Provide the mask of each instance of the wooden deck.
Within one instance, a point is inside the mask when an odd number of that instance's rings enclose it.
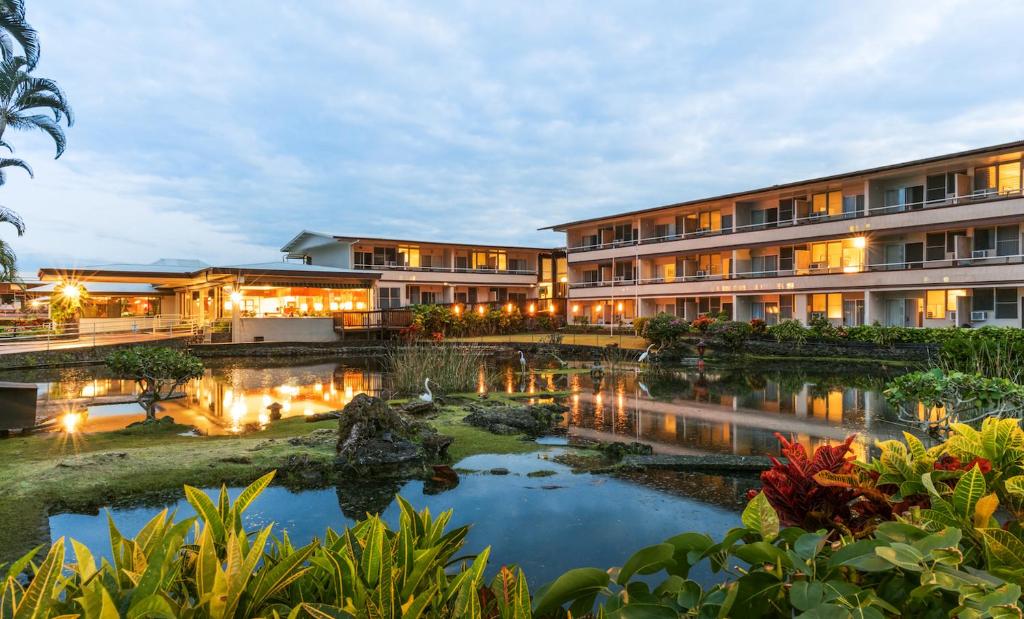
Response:
[[[397,308],[393,309],[385,309],[337,312],[333,315],[334,329],[343,338],[348,334],[375,334],[385,338],[395,335],[399,331],[412,325],[413,319],[412,309],[407,308]]]

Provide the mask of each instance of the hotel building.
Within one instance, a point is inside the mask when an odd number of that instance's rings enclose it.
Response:
[[[1024,221],[1021,164],[1024,142],[1016,142],[869,169],[560,224],[549,228],[566,234],[569,284],[569,318],[604,325],[664,311],[691,320],[703,314],[725,313],[741,321],[825,318],[837,325],[878,324],[919,327],[966,325],[1021,326],[1024,295],[1024,253],[1021,246],[1021,225]]]
[[[283,247],[281,261],[253,264],[215,266],[196,260],[162,260],[149,264],[115,264],[67,268],[48,267],[39,270],[40,285],[32,290],[37,296],[57,294],[66,282],[78,284],[87,292],[79,321],[81,333],[145,329],[166,324],[169,317],[202,325],[231,322],[232,341],[333,341],[345,331],[376,327],[382,323],[373,312],[419,304],[455,304],[461,309],[482,310],[489,306],[517,307],[522,311],[564,314],[568,275],[565,252],[538,248],[415,241],[333,235],[302,231]]]

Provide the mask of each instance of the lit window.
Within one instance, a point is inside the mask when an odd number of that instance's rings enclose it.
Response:
[[[926,300],[926,317],[930,319],[944,319],[947,305],[946,292],[942,290],[936,290],[934,291],[927,291]]]

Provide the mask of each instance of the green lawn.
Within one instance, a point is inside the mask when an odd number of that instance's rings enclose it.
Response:
[[[612,344],[617,344],[620,348],[627,349],[644,350],[648,344],[644,338],[635,335],[627,329],[621,334],[560,334],[562,338],[561,343],[568,345],[595,346],[602,347]],[[550,343],[551,334],[541,333],[517,333],[519,334],[494,335],[458,338],[452,338],[448,341],[475,342],[516,343]]]

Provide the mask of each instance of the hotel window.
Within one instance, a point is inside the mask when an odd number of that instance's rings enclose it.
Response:
[[[375,247],[373,250],[373,264],[376,266],[395,266],[397,263],[397,254],[395,248],[381,247]]]
[[[946,259],[946,234],[941,233],[930,233],[926,234],[926,260],[931,261],[941,261]]]
[[[711,275],[716,275],[722,273],[721,258],[721,254],[704,254],[699,256],[698,257],[698,269],[704,276]]]
[[[946,291],[942,290],[929,290],[926,294],[926,318],[933,319],[946,319],[947,301]]]
[[[815,194],[812,197],[812,213],[818,215],[838,215],[843,213],[842,195],[842,191],[831,191],[831,192]]]
[[[625,242],[634,240],[634,232],[632,224],[619,224],[614,226],[614,242]]]
[[[974,183],[975,192],[985,194],[996,192],[1003,194],[1020,192],[1021,186],[1021,161],[1016,161],[1005,163],[975,168]]]
[[[845,217],[856,217],[863,214],[865,207],[865,198],[863,194],[856,195],[843,196],[842,201],[842,210]]]
[[[841,293],[819,293],[811,295],[811,318],[824,317],[831,319],[843,319],[843,302]]]
[[[596,283],[601,281],[600,274],[600,270],[590,270],[583,272],[583,282],[588,283]]]
[[[793,306],[794,304],[793,295],[779,295],[779,314],[780,320],[787,320],[793,318]]]
[[[886,190],[884,194],[884,207],[901,207],[915,209],[922,208],[924,200],[924,186],[919,185]]]
[[[455,292],[454,295],[454,303],[466,304],[468,301],[468,292]]]
[[[528,267],[527,260],[523,258],[508,258],[508,266],[509,270],[514,271],[529,271]]]
[[[996,256],[1015,256],[1019,255],[1019,230],[1017,225],[1009,225],[1007,226],[1000,226],[996,228]]]
[[[956,237],[961,236],[966,236],[966,230],[946,231],[946,253],[953,253],[957,251],[956,247],[957,245]]]
[[[768,209],[764,209],[751,211],[751,225],[755,227],[758,226],[769,228],[776,227],[778,220],[778,208],[770,208]]]
[[[972,311],[986,311],[990,312],[994,311],[995,305],[995,300],[994,289],[990,288],[977,288],[972,290],[971,305]]]
[[[401,303],[400,298],[400,288],[394,287],[378,288],[378,306],[383,309],[400,307]]]
[[[780,221],[787,222],[792,222],[794,215],[794,198],[788,198],[778,200],[778,216]]]
[[[657,224],[654,228],[654,238],[659,239],[667,239],[670,235],[670,224]]]
[[[995,238],[994,229],[990,228],[979,228],[975,230],[973,240],[973,247],[974,251],[994,251],[995,247]]]
[[[469,269],[469,257],[466,255],[456,255],[455,258],[455,267],[456,269],[464,271]]]
[[[418,247],[414,246],[410,246],[400,245],[398,248],[399,265],[407,267],[418,268],[420,267],[420,251]]]
[[[1015,319],[1018,317],[1017,304],[1017,293],[1015,288],[1001,288],[995,290],[995,319]]]
[[[437,293],[434,291],[424,291],[420,293],[420,304],[437,304]]]
[[[434,267],[434,256],[428,254],[420,255],[420,267],[422,268],[429,269]],[[442,262],[439,260],[438,265]]]
[[[816,269],[837,268],[842,267],[843,245],[841,241],[835,241],[833,242],[824,242],[811,244],[811,268]]]
[[[692,213],[685,216],[684,223],[684,231],[687,233],[704,232],[719,231],[722,227],[722,216],[720,211],[705,211],[698,213]]]
[[[774,255],[758,256],[752,257],[751,264],[751,270],[753,275],[758,276],[773,276],[777,275],[777,261],[778,257]]]
[[[407,291],[408,301],[410,305],[415,305],[420,304],[421,300],[420,293],[420,286],[408,286]]]
[[[615,280],[620,281],[631,281],[635,279],[636,271],[632,262],[616,262],[614,274]]]
[[[521,308],[525,306],[527,297],[526,293],[521,293],[509,292],[507,296],[508,301],[520,307]]]
[[[698,315],[717,314],[721,313],[723,309],[723,305],[720,297],[700,297],[697,299],[698,311]]]
[[[541,281],[548,282],[554,281],[553,280],[552,258],[548,257],[540,257]]]
[[[354,255],[355,264],[356,268],[367,268],[373,265],[373,252],[357,251]]]

